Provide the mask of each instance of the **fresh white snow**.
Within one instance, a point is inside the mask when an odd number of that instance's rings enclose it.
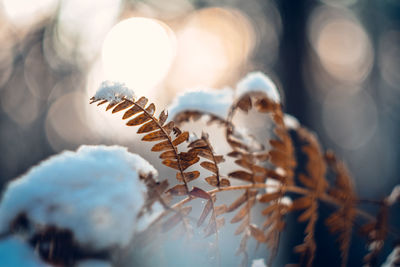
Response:
[[[173,120],[175,116],[182,112],[187,111],[195,111],[202,112],[216,116],[223,119],[226,119],[229,111],[230,106],[232,105],[233,101],[234,94],[232,88],[217,89],[213,89],[204,88],[186,92],[176,97],[171,104],[168,109],[169,119]]]
[[[20,213],[26,213],[30,221],[37,227],[51,225],[72,230],[77,241],[83,246],[87,246],[93,249],[101,249],[116,245],[122,247],[128,244],[139,223],[136,219],[138,213],[144,202],[145,185],[139,180],[139,173],[157,175],[156,169],[140,156],[128,152],[126,148],[115,146],[82,146],[75,152],[65,151],[44,161],[30,170],[24,175],[8,184],[0,205],[0,232],[6,232],[12,220]],[[141,227],[146,223],[140,221]]]
[[[125,84],[117,82],[109,81],[103,81],[101,84],[94,97],[96,101],[97,100],[106,100],[112,104],[121,102],[123,98],[129,99],[132,100],[136,97],[134,91],[131,89],[125,86]]]
[[[10,237],[0,240],[0,267],[15,267],[19,266],[28,267],[51,267],[40,260],[38,255],[35,254],[32,248],[17,237]]]
[[[277,103],[280,103],[280,95],[275,85],[270,78],[261,72],[251,72],[246,75],[243,79],[239,81],[236,87],[236,98],[239,98],[244,95],[248,93],[261,93],[265,94],[268,98]]]

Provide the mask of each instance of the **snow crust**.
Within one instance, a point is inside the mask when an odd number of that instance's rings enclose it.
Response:
[[[123,247],[128,244],[138,223],[136,217],[144,202],[145,185],[139,180],[139,173],[157,175],[156,169],[140,156],[128,152],[126,148],[115,146],[82,146],[75,152],[65,151],[44,161],[30,170],[24,175],[8,184],[0,205],[0,232],[6,232],[12,220],[21,213],[25,213],[36,229],[46,225],[51,225],[72,230],[75,238],[81,245],[96,249],[103,249],[115,245]]]
[[[178,114],[184,111],[195,111],[207,113],[214,115],[223,119],[226,119],[229,111],[229,109],[233,102],[234,98],[234,93],[231,88],[217,89],[201,88],[195,90],[184,93],[175,98],[171,104],[168,109],[169,119],[172,120]]]
[[[252,262],[252,263],[251,267],[267,267],[267,266],[263,258],[259,259],[254,259]]]
[[[123,98],[126,98],[132,100],[136,97],[134,91],[126,86],[122,83],[110,81],[103,81],[101,84],[94,97],[97,101],[98,99],[105,100],[106,100],[112,104],[121,102]]]
[[[17,237],[9,237],[0,241],[0,266],[3,267],[23,266],[24,267],[50,267],[50,266],[41,261],[37,255],[34,252],[32,248]]]
[[[246,75],[243,79],[239,81],[236,87],[236,93],[237,99],[244,95],[248,93],[254,93],[256,92],[265,94],[268,98],[277,103],[280,103],[280,95],[275,85],[270,78],[261,72],[251,72]]]

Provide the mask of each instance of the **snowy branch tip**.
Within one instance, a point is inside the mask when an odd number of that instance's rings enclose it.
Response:
[[[103,81],[97,91],[94,97],[92,98],[95,100],[106,100],[112,104],[118,103],[122,101],[123,97],[127,99],[132,100],[136,97],[134,91],[126,86],[122,83],[110,81]]]

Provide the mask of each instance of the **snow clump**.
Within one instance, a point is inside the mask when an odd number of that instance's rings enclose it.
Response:
[[[218,89],[201,88],[189,91],[176,97],[168,109],[169,119],[173,120],[175,116],[182,112],[189,111],[195,111],[207,114],[213,115],[222,119],[226,119],[228,115],[229,111],[234,99],[234,94],[231,88]]]
[[[96,250],[106,249],[114,246],[123,247],[128,244],[138,225],[144,223],[137,220],[137,216],[144,202],[145,186],[139,178],[140,174],[157,176],[157,172],[152,165],[138,155],[128,152],[126,148],[115,146],[81,146],[76,152],[65,151],[42,162],[17,179],[9,183],[0,203],[0,233],[8,232],[10,225],[19,215],[25,214],[35,231],[49,225],[62,229],[68,229],[72,231],[76,240],[82,246],[86,246]]]
[[[238,99],[242,96],[249,93],[261,93],[265,94],[268,98],[277,103],[280,103],[280,95],[275,85],[270,78],[261,72],[252,72],[248,74],[247,73],[246,77],[239,81],[236,87],[236,96]]]
[[[111,104],[115,104],[120,102],[125,98],[134,101],[135,97],[136,97],[134,91],[126,86],[122,83],[109,81],[103,81],[101,84],[94,97],[94,100],[107,100]]]

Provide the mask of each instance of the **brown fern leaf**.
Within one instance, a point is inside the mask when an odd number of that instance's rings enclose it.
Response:
[[[189,144],[189,148],[191,148],[188,153],[192,153],[207,160],[200,163],[200,166],[207,170],[212,172],[214,174],[206,178],[205,177],[206,182],[212,186],[218,187],[223,187],[230,186],[230,181],[226,178],[222,178],[219,169],[218,164],[225,161],[222,155],[215,155],[214,151],[209,141],[208,133],[203,133],[201,139],[195,140]]]
[[[300,140],[305,143],[302,147],[302,150],[306,155],[308,159],[306,166],[306,170],[307,174],[299,174],[299,181],[311,192],[305,196],[299,198],[294,201],[291,207],[291,210],[304,210],[302,214],[297,218],[299,222],[307,222],[305,230],[305,235],[304,242],[294,248],[294,251],[301,254],[301,262],[307,266],[312,266],[316,249],[316,245],[314,237],[315,227],[318,217],[318,200],[320,196],[324,195],[328,187],[328,184],[325,178],[326,170],[326,164],[318,141],[315,135],[310,132],[306,129],[301,127],[297,129],[297,134]]]
[[[236,230],[235,234],[240,234],[244,232],[240,250],[239,250],[244,256],[244,261],[246,261],[247,253],[243,249],[243,245],[247,244],[248,236],[253,237],[258,243],[267,243],[271,247],[276,247],[271,244],[277,244],[276,239],[279,235],[276,235],[276,230],[282,231],[283,229],[281,222],[275,222],[267,225],[270,231],[264,232],[265,228],[261,229],[255,225],[250,223],[250,210],[254,205],[258,191],[248,190],[234,202],[231,205],[228,209],[230,211],[234,210],[244,203],[247,203],[243,207],[234,217],[230,223],[242,222]],[[260,154],[235,151],[234,153],[230,153],[230,156],[236,157],[235,163],[246,170],[233,171],[229,175],[230,177],[255,184],[256,183],[264,183],[267,176],[266,169],[256,164],[260,159],[264,160],[269,157],[259,157]],[[281,193],[276,194],[265,194],[259,197],[260,202],[267,202],[277,198],[281,197]],[[281,214],[280,210],[277,209],[277,214]],[[282,215],[273,218],[279,219]]]
[[[188,180],[199,174],[195,173],[185,173],[184,171],[189,167],[199,161],[199,157],[195,153],[182,152],[178,153],[178,145],[188,140],[189,134],[188,132],[181,132],[179,128],[174,125],[174,122],[165,123],[168,117],[168,116],[163,110],[157,119],[154,115],[155,111],[155,105],[151,103],[145,107],[149,100],[145,97],[141,97],[136,101],[129,99],[123,98],[121,102],[117,103],[110,103],[109,108],[113,107],[112,114],[126,109],[123,116],[123,119],[131,118],[126,124],[129,126],[140,126],[136,133],[145,134],[142,138],[143,141],[152,142],[158,142],[150,149],[155,152],[163,152],[159,157],[163,159],[162,164],[178,171],[177,178],[178,181],[183,183],[185,194],[189,194]],[[171,188],[170,193],[175,194],[182,195],[182,190],[175,190],[178,188]],[[92,98],[93,101],[103,100],[99,103],[103,103],[106,100]],[[175,137],[170,133],[174,133]]]
[[[352,230],[356,216],[356,211],[355,202],[357,197],[353,187],[353,184],[349,173],[344,163],[337,160],[333,152],[328,151],[325,155],[326,161],[336,176],[335,186],[331,188],[328,193],[331,196],[336,199],[337,202],[341,204],[338,210],[328,217],[325,222],[331,233],[337,233],[342,259],[342,266],[346,266],[348,257],[348,253],[351,241]]]
[[[231,212],[237,209],[243,205],[243,206],[236,214],[231,220],[231,223],[236,223],[241,222],[241,223],[235,232],[235,235],[243,234],[241,242],[238,250],[236,255],[243,254],[242,266],[247,266],[248,259],[247,248],[247,242],[249,237],[252,236],[257,240],[264,240],[264,234],[255,225],[251,225],[251,208],[254,206],[258,192],[257,190],[246,190],[243,195],[242,195],[237,199],[227,208],[226,212]]]
[[[189,136],[188,132],[183,132],[171,121],[165,125],[168,115],[164,110],[159,114],[158,119],[154,116],[155,110],[155,105],[151,103],[147,105],[148,101],[147,97],[142,97],[137,100],[123,98],[117,103],[110,103],[106,109],[112,109],[112,113],[124,111],[122,119],[130,119],[125,125],[132,126],[140,126],[136,133],[145,134],[142,138],[143,141],[152,142],[157,142],[151,149],[151,151],[158,152],[162,152],[160,156],[163,165],[174,169],[178,171],[176,175],[177,180],[183,183],[174,186],[165,192],[162,198],[157,197],[160,201],[164,208],[169,209],[167,204],[168,200],[174,196],[189,195],[190,191],[188,186],[188,182],[200,174],[195,172],[183,172],[188,168],[200,160],[196,154],[178,151],[178,146],[187,140]],[[175,214],[162,225],[162,229],[167,230],[182,221],[184,230],[190,237],[192,230],[187,215],[190,211],[186,209],[173,210]],[[91,102],[101,101],[100,104],[107,100],[93,98]],[[149,200],[146,205],[151,205],[153,200]],[[155,190],[150,192],[155,193]]]
[[[267,170],[263,167],[257,164],[262,162],[258,157],[260,154],[236,151],[234,156],[232,152],[229,156],[233,156],[236,158],[235,163],[239,166],[245,170],[240,170],[234,171],[228,174],[229,177],[241,180],[242,181],[253,183],[264,183],[266,179],[267,175]]]
[[[285,189],[286,186],[290,186],[294,184],[294,170],[297,164],[293,143],[284,123],[281,105],[265,97],[259,97],[256,101],[255,106],[259,112],[270,113],[275,124],[274,132],[277,138],[269,141],[271,148],[268,154],[269,156],[269,160],[275,167],[275,169],[265,168],[268,179],[272,179],[278,181],[278,188],[272,192],[264,194],[259,198],[260,202],[267,202],[271,204],[262,212],[267,218],[263,225],[266,235],[268,247],[271,249],[269,265],[271,265],[277,253],[279,245],[281,232],[284,230],[286,224],[285,221],[285,217],[289,210],[288,203],[284,203]]]
[[[387,236],[388,232],[388,225],[389,207],[383,202],[381,205],[375,221],[366,224],[362,226],[359,230],[360,233],[367,238],[367,244],[369,252],[364,258],[365,266],[378,266],[378,259],[379,255],[383,248],[385,240]]]
[[[269,113],[275,125],[274,131],[277,138],[276,140],[270,140],[271,151],[263,151],[264,146],[259,147],[263,149],[256,150],[252,149],[245,140],[240,140],[237,135],[233,125],[229,124],[226,131],[226,137],[228,142],[234,150],[229,155],[236,157],[235,163],[247,170],[238,170],[229,174],[230,177],[253,183],[265,183],[266,179],[273,179],[279,181],[279,185],[276,191],[272,193],[268,192],[259,197],[259,201],[265,203],[270,203],[263,213],[267,218],[263,225],[263,238],[255,239],[258,241],[263,240],[271,250],[269,264],[271,264],[276,254],[279,245],[280,235],[285,226],[284,219],[289,207],[281,201],[285,194],[284,186],[294,185],[294,169],[296,166],[296,162],[293,144],[289,134],[286,129],[283,119],[283,113],[280,104],[268,98],[265,94],[252,92],[241,97],[232,107],[228,119],[229,123],[232,119],[233,115],[236,110],[247,112],[254,107],[259,113]],[[273,164],[275,168],[266,168],[259,165],[268,160]]]
[[[204,230],[205,236],[206,237],[207,237],[213,234],[216,234],[216,238],[218,243],[218,230],[225,224],[225,220],[222,216],[222,218],[216,218],[219,216],[227,212],[227,206],[225,205],[215,206],[216,199],[215,195],[212,195],[208,200],[199,219],[197,223],[197,226],[201,226],[207,217],[210,213],[211,211],[211,214],[209,222],[207,225]]]

